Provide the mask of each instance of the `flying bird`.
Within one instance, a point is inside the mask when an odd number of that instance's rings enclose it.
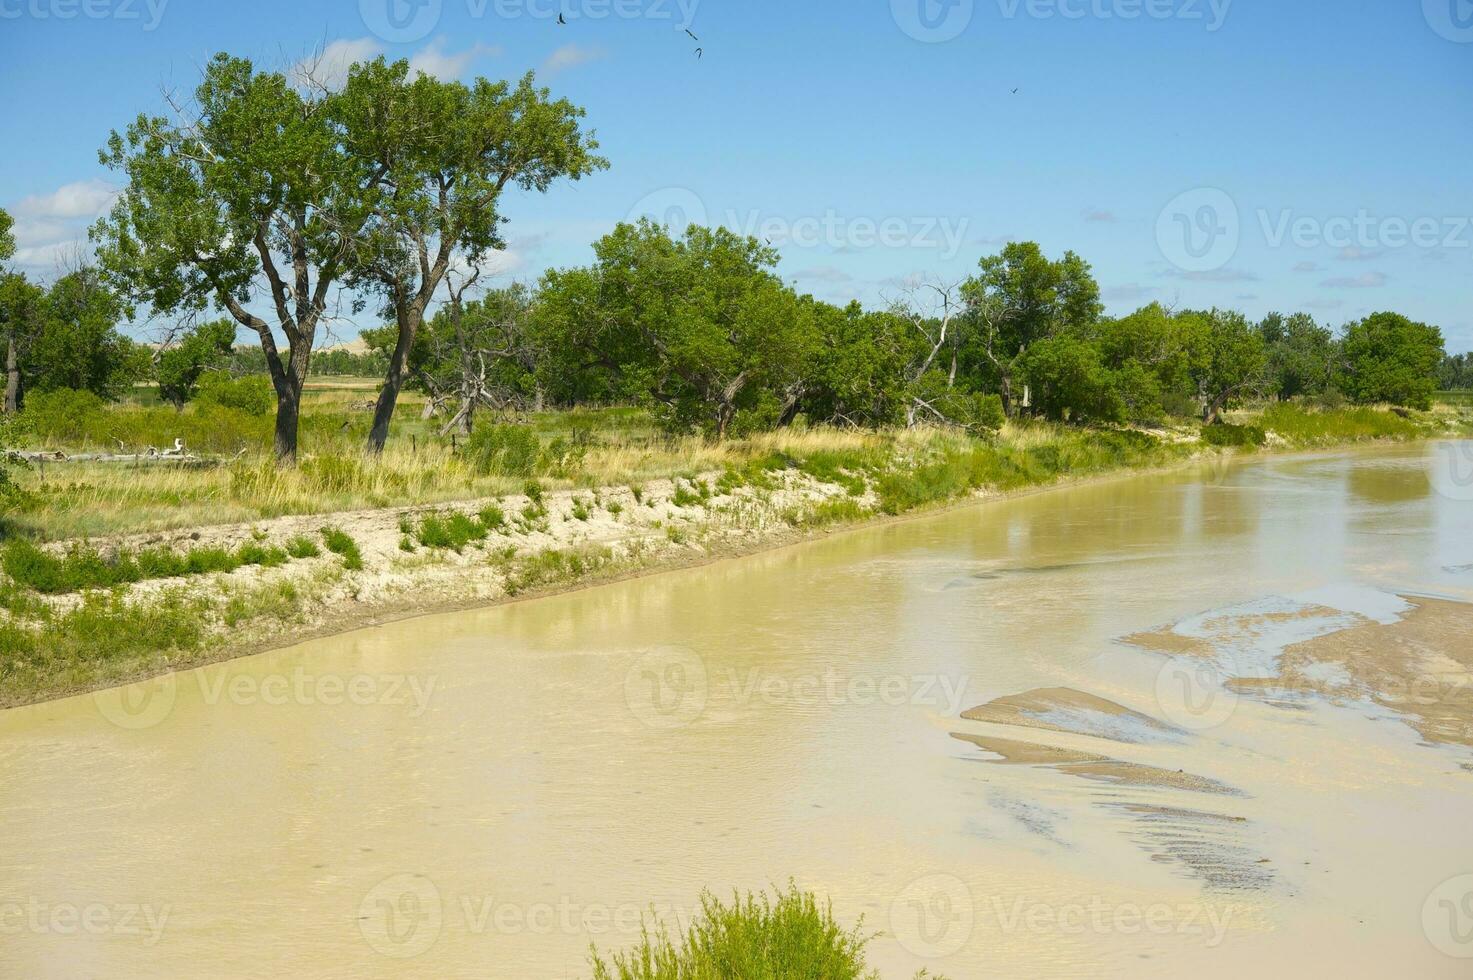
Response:
[[[695,54],[699,60],[703,55],[703,48],[699,47],[695,48]]]
[[[566,21],[562,12],[559,12],[557,22],[560,25],[566,25]]]
[[[689,28],[685,28],[685,33],[690,36],[694,40],[699,41],[699,39]]]
[[[1011,91],[1014,95],[1018,94],[1019,90],[1019,88],[1014,87]]]

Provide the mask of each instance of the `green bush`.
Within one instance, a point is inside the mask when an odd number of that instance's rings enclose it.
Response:
[[[529,476],[537,472],[542,453],[540,440],[529,427],[516,425],[483,425],[473,432],[465,447],[465,457],[472,467],[482,474],[500,474],[510,476]]]
[[[53,443],[79,442],[86,439],[105,410],[105,404],[102,398],[90,391],[80,391],[64,388],[27,394],[21,418],[24,426],[44,444]]]
[[[1255,426],[1241,426],[1220,422],[1215,424],[1203,426],[1201,433],[1203,442],[1209,445],[1221,447],[1239,447],[1250,448],[1262,446],[1266,440],[1265,429]]]
[[[270,379],[264,375],[249,375],[239,378],[232,378],[226,371],[210,371],[201,375],[198,381],[197,401],[203,404],[211,404],[239,411],[251,416],[261,417],[269,415],[274,411],[276,404],[276,394]]]
[[[344,568],[350,571],[361,570],[364,566],[361,552],[356,542],[349,534],[334,526],[324,526],[320,531],[325,544],[329,551],[342,557]]]
[[[867,968],[863,951],[870,938],[862,933],[862,924],[846,931],[834,920],[830,907],[790,883],[786,891],[778,891],[775,901],[766,894],[733,897],[729,905],[706,892],[701,897],[701,911],[679,935],[673,939],[664,923],[658,923],[653,934],[645,926],[640,944],[605,961],[595,947],[589,952],[595,980],[796,980],[877,980],[878,972]]]
[[[286,551],[292,558],[301,559],[316,557],[320,554],[320,550],[315,543],[305,536],[298,535],[289,540],[286,545]]]

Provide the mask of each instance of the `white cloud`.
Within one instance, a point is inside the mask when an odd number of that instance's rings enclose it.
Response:
[[[1385,285],[1389,278],[1386,274],[1379,272],[1369,272],[1353,277],[1338,277],[1325,280],[1319,285],[1326,288],[1341,289],[1377,288]]]
[[[555,49],[543,64],[543,72],[554,73],[583,64],[599,60],[607,56],[607,52],[600,47],[579,45],[574,42]]]
[[[1316,262],[1310,261],[1302,261],[1293,266],[1293,271],[1297,273],[1312,273],[1320,270],[1319,266]]]
[[[289,77],[299,85],[313,84],[331,89],[339,88],[345,83],[351,66],[357,63],[370,60],[383,53],[383,46],[373,38],[365,37],[356,39],[340,39],[330,42],[319,51],[297,63],[289,72]]]
[[[1371,261],[1380,258],[1383,254],[1380,250],[1370,249],[1364,249],[1357,246],[1347,246],[1339,251],[1337,258],[1342,261]]]
[[[806,280],[812,280],[835,283],[844,283],[852,281],[852,277],[844,271],[833,266],[817,266],[798,270],[792,274],[795,279]]]
[[[1101,293],[1103,299],[1111,301],[1137,301],[1159,291],[1157,288],[1135,283],[1130,283],[1106,288]]]
[[[1086,209],[1083,213],[1083,218],[1086,222],[1097,223],[1114,223],[1118,221],[1117,216],[1112,212],[1108,210],[1098,209]]]
[[[1223,283],[1257,281],[1258,276],[1248,271],[1229,267],[1205,271],[1186,271],[1174,270],[1168,271],[1167,276],[1195,282],[1210,282]]]
[[[493,56],[500,53],[500,49],[494,46],[477,43],[460,52],[449,52],[445,50],[446,38],[438,35],[409,59],[411,69],[444,80],[455,80],[461,78],[472,63],[484,56]]]
[[[119,189],[99,178],[66,184],[49,194],[30,196],[22,199],[15,207],[16,215],[42,219],[60,219],[95,218],[107,210],[119,194]]]

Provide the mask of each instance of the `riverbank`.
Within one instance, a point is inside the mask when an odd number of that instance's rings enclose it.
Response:
[[[1237,418],[1242,427],[1202,435],[1195,427],[1141,431],[1108,431],[1037,425],[1010,427],[987,441],[934,430],[875,434],[821,430],[764,435],[726,450],[726,464],[636,483],[555,489],[527,480],[519,491],[463,501],[292,515],[248,522],[178,527],[37,544],[15,539],[5,545],[0,593],[1,707],[45,700],[230,658],[407,616],[514,600],[783,546],[839,529],[972,501],[1252,452],[1278,452],[1461,434],[1467,425],[1459,415],[1407,415],[1367,410],[1320,412],[1277,408],[1267,415]]]

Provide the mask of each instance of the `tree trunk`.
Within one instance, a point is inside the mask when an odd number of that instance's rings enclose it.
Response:
[[[303,341],[290,348],[287,362],[280,371],[272,370],[272,379],[277,395],[277,408],[274,432],[274,452],[279,463],[295,462],[298,446],[298,425],[300,412],[301,394],[307,374],[311,351],[309,342]]]
[[[20,383],[17,346],[13,335],[8,339],[6,363],[6,380],[3,409],[5,414],[13,415],[17,413],[19,409]]]
[[[395,348],[390,358],[385,383],[377,399],[372,427],[369,434],[367,449],[375,454],[381,453],[386,442],[392,417],[402,385],[407,358],[414,341],[423,313],[416,303],[402,304],[398,317],[399,327]]]

